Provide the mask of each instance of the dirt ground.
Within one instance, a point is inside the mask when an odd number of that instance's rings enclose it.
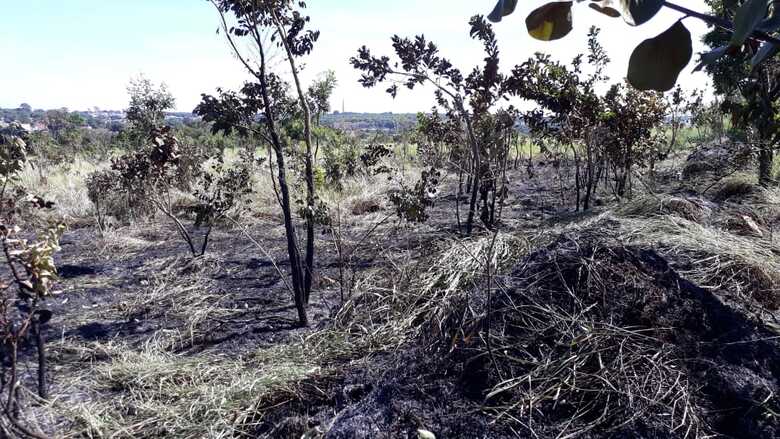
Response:
[[[560,189],[552,163],[537,164],[532,180],[521,170],[512,171],[501,234],[517,236],[537,250],[509,262],[509,269],[495,275],[496,296],[484,297],[485,278],[471,282],[467,305],[455,300],[446,312],[465,316],[455,334],[427,322],[411,322],[410,327],[425,328],[391,347],[356,349],[325,356],[321,332],[344,325],[342,305],[373,307],[381,321],[382,310],[370,296],[392,297],[392,289],[415,283],[375,278],[385,272],[414,277],[430,268],[444,242],[455,240],[453,185],[441,189],[426,225],[401,224],[383,199],[367,212],[345,212],[342,230],[346,242],[354,246],[347,273],[353,281],[351,291],[342,291],[333,230],[321,227],[309,328],[299,328],[285,278],[289,263],[279,217],[257,214],[245,231],[234,226],[215,229],[207,256],[193,261],[164,220],[113,230],[101,239],[93,227],[72,227],[64,234],[57,260],[60,272],[59,293],[47,305],[55,314],[45,330],[50,353],[49,382],[56,403],[33,410],[41,429],[59,437],[223,437],[227,436],[293,438],[417,438],[423,429],[443,438],[557,437],[561,431],[554,428],[579,413],[577,407],[564,402],[525,408],[531,390],[520,385],[491,396],[489,390],[509,376],[524,376],[534,369],[517,359],[524,356],[562,358],[574,351],[562,335],[528,333],[515,308],[546,278],[541,300],[563,313],[581,313],[596,325],[659,329],[645,349],[674,358],[665,367],[685,371],[673,376],[686,381],[691,409],[675,429],[666,418],[677,415],[677,407],[665,395],[652,404],[638,404],[621,390],[602,390],[609,402],[596,398],[586,417],[575,421],[582,437],[700,437],[712,433],[726,437],[778,437],[779,336],[727,287],[703,289],[683,276],[696,263],[664,247],[630,245],[616,237],[622,225],[599,219],[617,205],[607,194],[601,194],[592,213],[571,212],[571,190]],[[174,365],[202,361],[215,366],[210,374],[223,374],[220,364],[244,364],[233,371],[254,370],[259,381],[285,351],[301,345],[301,364],[311,362],[299,376],[258,395],[242,395],[240,426],[219,433],[197,424],[197,412],[185,431],[160,417],[151,422],[145,413],[184,402],[159,398],[158,405],[142,406],[149,384],[129,372],[119,379],[114,367],[153,350]],[[500,360],[487,360],[480,340],[470,338],[469,328],[482,327],[486,307],[503,310],[492,327],[501,329],[497,345],[515,340],[501,349]],[[657,193],[692,196],[697,193],[671,169],[659,172]],[[633,407],[644,416],[622,424],[617,419],[601,422],[594,409],[624,412]],[[351,326],[343,332],[356,339],[372,338],[370,323]],[[598,291],[604,294],[596,308],[578,309]],[[588,377],[609,369],[585,361]],[[582,399],[564,378],[558,388]],[[599,220],[572,235],[568,228]],[[544,271],[558,264],[558,281]],[[62,406],[80,406],[79,412],[63,411]],[[479,229],[477,235],[488,240],[491,232]],[[778,309],[761,308],[776,319]],[[35,372],[30,365],[25,376],[30,381]],[[601,235],[595,241],[588,231],[598,230]],[[598,273],[601,287],[591,284]],[[777,295],[773,287],[761,291]],[[173,381],[153,385],[179,385]]]

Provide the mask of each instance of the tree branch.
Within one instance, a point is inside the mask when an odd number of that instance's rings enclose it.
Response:
[[[664,1],[664,6],[668,8],[684,14],[691,17],[697,18],[709,24],[717,26],[734,33],[734,24],[729,20],[719,17],[698,12],[689,9],[667,1]],[[780,39],[772,36],[763,31],[755,30],[750,35],[756,39],[774,44],[776,46],[780,47]]]

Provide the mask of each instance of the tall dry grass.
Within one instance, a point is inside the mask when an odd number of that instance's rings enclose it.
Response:
[[[47,199],[55,202],[55,213],[66,221],[73,220],[82,220],[90,218],[94,215],[94,208],[87,195],[87,189],[85,183],[86,178],[94,171],[107,167],[109,163],[95,163],[77,155],[71,163],[48,167],[41,169],[35,165],[28,162],[23,170],[19,175],[19,181],[22,187],[31,193],[40,195]]]

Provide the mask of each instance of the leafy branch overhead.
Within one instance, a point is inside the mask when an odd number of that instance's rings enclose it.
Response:
[[[613,18],[622,17],[630,26],[639,26],[651,20],[664,8],[684,14],[683,18],[659,35],[644,41],[634,49],[630,59],[627,76],[629,83],[641,90],[669,91],[673,88],[682,70],[689,64],[693,54],[691,35],[682,20],[691,17],[704,21],[708,24],[726,30],[732,34],[729,43],[702,55],[697,70],[716,61],[724,56],[740,57],[748,54],[753,68],[780,52],[780,41],[775,34],[780,30],[780,0],[757,0],[733,1],[731,10],[723,17],[704,14],[670,2],[661,0],[577,0],[550,2],[532,11],[526,18],[526,29],[533,38],[545,41],[561,39],[568,35],[574,27],[573,16],[575,3],[586,3],[589,9]],[[500,22],[503,18],[515,12],[519,0],[500,0],[488,17],[492,22]]]

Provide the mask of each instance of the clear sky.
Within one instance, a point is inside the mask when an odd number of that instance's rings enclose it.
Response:
[[[231,55],[223,36],[216,34],[218,16],[207,0],[0,0],[0,107],[15,107],[24,101],[36,108],[123,109],[127,103],[126,84],[130,78],[142,73],[156,82],[166,82],[176,98],[178,111],[191,111],[203,92],[212,92],[216,87],[237,88],[246,77],[239,64]],[[340,82],[333,98],[334,109],[340,109],[344,101],[347,111],[391,112],[415,112],[429,109],[433,101],[430,90],[410,92],[403,89],[395,101],[385,95],[382,88],[363,90],[356,81],[359,76],[347,62],[364,43],[378,53],[390,53],[390,35],[412,36],[421,33],[438,44],[442,52],[466,73],[483,58],[478,44],[468,37],[467,21],[471,15],[489,13],[496,0],[308,0],[313,26],[323,32],[313,55],[305,60],[305,80],[326,69],[334,69]],[[495,26],[503,55],[502,66],[506,70],[538,51],[549,51],[562,61],[584,52],[588,27],[593,24],[603,27],[602,40],[613,62],[608,72],[614,81],[624,77],[630,52],[642,40],[661,32],[681,15],[667,11],[649,23],[637,28],[630,28],[620,19],[611,19],[589,10],[584,3],[575,6],[575,30],[564,40],[546,43],[535,41],[526,34],[523,17],[547,0],[521,0],[517,12]],[[704,87],[708,81],[705,74],[692,74],[693,61],[683,74],[681,84],[687,88]],[[698,40],[707,28],[695,19],[687,19],[686,24],[694,35],[695,52],[704,50]],[[705,10],[703,0],[686,0],[683,4],[694,9]]]

